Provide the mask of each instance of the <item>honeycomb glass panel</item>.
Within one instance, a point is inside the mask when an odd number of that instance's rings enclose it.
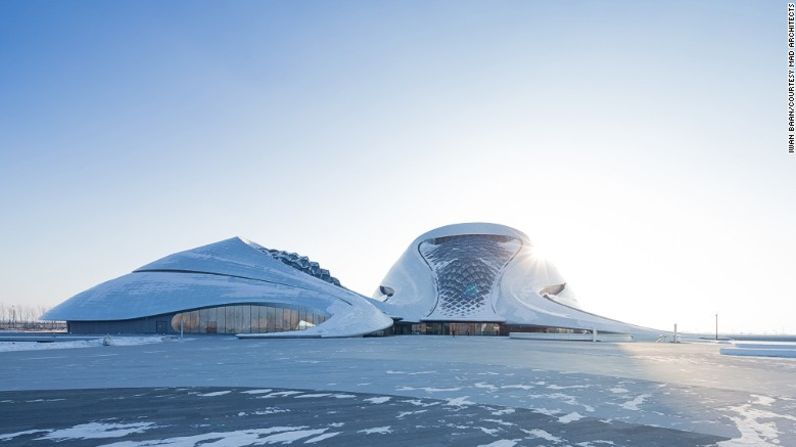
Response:
[[[433,271],[438,297],[437,306],[433,311],[442,316],[453,318],[464,318],[476,314],[489,304],[489,297],[501,271],[521,247],[522,243],[517,238],[495,235],[458,235],[432,239],[421,243],[419,247],[420,253]]]

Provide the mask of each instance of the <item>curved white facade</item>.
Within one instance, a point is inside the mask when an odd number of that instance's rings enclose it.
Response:
[[[433,329],[419,329],[424,333],[446,333],[439,325],[467,333],[504,334],[522,325],[535,330],[552,328],[635,334],[658,332],[596,315],[582,310],[571,289],[555,267],[537,254],[531,241],[524,233],[506,226],[486,223],[470,223],[445,226],[423,234],[413,242],[389,272],[371,299],[347,289],[316,263],[296,254],[270,249],[237,237],[167,256],[120,277],[98,285],[71,298],[46,313],[42,319],[68,321],[71,331],[85,333],[174,332],[236,334],[240,337],[344,337],[370,334],[390,328],[395,320],[401,321],[391,333],[407,333],[408,323],[431,324]]]
[[[407,322],[491,322],[504,324],[591,330],[625,333],[632,332],[647,332],[647,329],[592,314],[582,310],[567,283],[552,264],[537,255],[529,238],[523,233],[507,226],[485,223],[467,223],[445,226],[428,232],[415,239],[383,280],[373,297],[381,302],[380,307],[389,315]]]
[[[46,313],[42,319],[75,322],[121,322],[206,308],[230,305],[253,305],[296,306],[323,313],[329,316],[322,324],[299,331],[277,332],[268,335],[277,336],[341,337],[363,335],[390,327],[393,321],[386,316],[365,297],[340,286],[338,282],[316,264],[292,254],[296,264],[315,274],[307,273],[280,260],[280,252],[269,250],[252,242],[237,237],[168,256],[138,269],[134,272],[98,285],[71,298]]]

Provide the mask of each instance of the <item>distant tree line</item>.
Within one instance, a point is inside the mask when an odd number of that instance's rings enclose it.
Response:
[[[42,321],[40,317],[49,309],[45,306],[34,306],[0,303],[0,329],[11,330],[52,330],[65,329],[65,322]]]

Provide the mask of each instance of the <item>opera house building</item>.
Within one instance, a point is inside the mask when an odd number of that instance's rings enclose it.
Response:
[[[524,233],[506,226],[481,223],[447,225],[424,234],[413,241],[383,279],[372,297],[367,297],[346,288],[317,263],[299,254],[270,249],[237,237],[167,256],[121,277],[102,283],[69,299],[47,312],[42,319],[66,321],[71,334],[151,333],[156,334],[234,334],[243,337],[341,337],[396,334],[507,335],[511,333],[581,334],[596,333],[635,335],[652,334],[650,330],[583,311],[568,284],[552,264],[535,255],[534,246]]]

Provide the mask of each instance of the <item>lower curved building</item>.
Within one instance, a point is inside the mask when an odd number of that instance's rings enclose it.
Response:
[[[507,226],[485,223],[468,223],[445,226],[428,232],[415,239],[385,277],[373,296],[383,311],[396,319],[394,333],[481,334],[507,334],[511,332],[601,332],[627,334],[647,333],[652,330],[596,315],[582,310],[569,285],[552,264],[538,255],[529,238],[523,233]]]
[[[98,285],[71,298],[46,313],[42,319],[67,321],[70,333],[191,333],[224,334],[264,334],[270,336],[335,337],[358,336],[382,330],[391,326],[392,321],[373,305],[371,300],[341,286],[338,281],[316,263],[296,254],[269,249],[236,237],[168,256],[138,269],[131,273]]]

